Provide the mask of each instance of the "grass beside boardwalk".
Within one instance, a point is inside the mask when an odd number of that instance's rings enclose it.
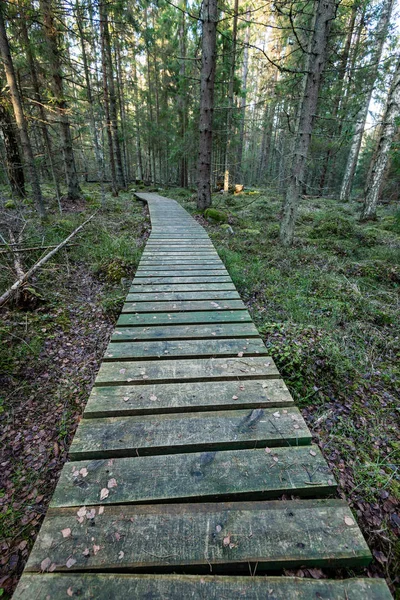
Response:
[[[372,549],[376,562],[368,572],[384,574],[392,586],[399,582],[400,547],[397,536],[400,532],[400,436],[399,432],[400,350],[400,213],[393,206],[379,209],[380,221],[365,225],[358,223],[359,203],[342,204],[330,199],[306,199],[302,201],[294,246],[289,249],[280,246],[278,236],[281,199],[263,191],[246,195],[213,195],[213,207],[223,213],[214,217],[228,222],[223,223],[196,217],[205,225],[281,372],[325,456],[338,478],[340,495],[347,498]],[[196,213],[193,193],[172,189],[160,193],[178,199],[191,213]]]
[[[94,219],[73,239],[71,247],[58,253],[30,280],[26,295],[18,307],[10,303],[1,311],[0,340],[2,347],[0,361],[0,446],[2,450],[0,477],[0,597],[9,597],[22,570],[45,513],[103,355],[130,281],[133,277],[150,224],[144,205],[134,200],[132,193],[121,193],[117,199],[107,195],[105,205],[101,206],[99,186],[86,185],[82,201],[66,204],[62,215],[51,205],[48,222],[42,226],[29,203],[13,208],[9,204],[1,211],[2,233],[7,235],[8,226],[19,230],[25,220],[24,244],[31,247],[58,244],[90,215],[96,212]],[[16,280],[12,256],[1,254],[0,294]],[[24,269],[28,268],[47,251],[37,250],[21,255]]]

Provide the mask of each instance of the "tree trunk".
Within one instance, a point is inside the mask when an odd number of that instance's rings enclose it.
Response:
[[[107,7],[106,3],[102,0],[99,4],[102,39],[102,51],[106,65],[106,76],[108,87],[109,116],[111,127],[112,143],[115,154],[115,168],[117,184],[120,189],[125,189],[126,186],[123,169],[121,148],[119,136],[117,114],[117,105],[114,81],[114,72],[112,60],[111,47],[108,20]]]
[[[2,59],[8,85],[10,92],[11,100],[23,151],[25,162],[29,171],[34,200],[41,218],[45,218],[45,209],[37,170],[35,165],[32,147],[28,134],[28,131],[19,90],[17,86],[16,77],[8,40],[6,33],[2,7],[0,5],[0,52]]]
[[[108,144],[112,192],[114,196],[118,196],[118,187],[116,174],[116,170],[114,149],[110,111],[108,80],[107,70],[108,72],[106,53],[104,30],[104,23],[102,19],[100,19],[101,54],[102,66],[103,97],[107,136],[107,140]]]
[[[338,115],[339,109],[342,99],[344,81],[348,64],[351,46],[351,42],[353,35],[357,13],[358,5],[358,1],[353,5],[347,32],[346,40],[341,58],[338,73],[338,82],[339,86],[335,98],[331,116],[333,122],[335,125]],[[319,184],[319,192],[321,196],[323,194],[329,166],[333,152],[333,147],[331,143],[327,151],[323,163]]]
[[[76,20],[79,33],[82,56],[83,67],[84,71],[86,87],[86,95],[88,103],[90,127],[91,127],[94,146],[94,151],[96,162],[98,179],[101,183],[102,189],[102,202],[104,205],[105,199],[104,183],[105,177],[104,166],[95,117],[93,96],[92,91],[89,68],[85,43],[85,39],[81,19],[81,9],[78,0],[76,2]]]
[[[179,164],[179,185],[185,189],[188,185],[188,165],[186,153],[186,142],[187,118],[187,97],[186,74],[186,25],[185,21],[186,17],[186,0],[183,0],[181,6],[182,10],[179,34],[180,52],[181,60],[179,72],[179,88],[178,105],[179,119],[180,141],[182,146]]]
[[[236,63],[237,30],[238,16],[238,8],[239,4],[238,0],[234,0],[234,10],[233,21],[232,40],[230,74],[228,93],[228,106],[226,126],[226,138],[225,161],[224,184],[224,193],[227,194],[229,190],[230,168],[232,171],[231,157],[232,135],[233,135],[232,126],[234,99],[234,82]]]
[[[210,185],[211,173],[212,131],[212,125],[214,106],[214,90],[216,59],[216,35],[217,13],[217,0],[204,0],[203,4],[202,39],[202,60],[200,84],[200,96],[199,149],[197,173],[197,206],[200,210],[204,210],[211,205],[211,189]]]
[[[384,43],[386,39],[390,19],[394,4],[394,0],[385,0],[375,34],[375,38],[374,45],[371,52],[371,65],[368,75],[368,89],[362,105],[356,118],[356,123],[342,183],[340,194],[340,200],[344,202],[349,200],[357,164],[360,149],[369,107],[371,100],[378,72],[379,63],[381,59]]]
[[[5,104],[3,105],[0,97],[0,128],[3,134],[3,139],[6,155],[6,165],[8,177],[12,193],[21,198],[25,197],[25,181],[21,158],[16,133],[15,128],[8,110]]]
[[[81,194],[76,167],[71,133],[69,120],[67,112],[67,104],[64,93],[63,79],[60,52],[60,37],[57,25],[59,18],[56,20],[53,9],[53,0],[40,0],[40,6],[43,19],[44,29],[48,50],[49,63],[53,86],[53,93],[60,124],[62,149],[68,190],[68,197],[75,200],[79,198]]]
[[[22,37],[25,49],[32,81],[35,99],[38,105],[41,122],[41,126],[42,134],[46,149],[50,167],[51,174],[55,188],[56,196],[59,209],[61,213],[61,193],[58,179],[56,173],[53,155],[52,145],[47,126],[47,119],[41,96],[35,61],[31,46],[27,27],[24,15],[22,15],[20,20]]]
[[[376,212],[379,196],[383,181],[390,150],[396,131],[396,121],[400,115],[400,60],[399,58],[396,68],[388,96],[377,148],[372,160],[373,160],[364,194],[364,204],[361,219],[363,221],[376,219]]]
[[[237,175],[242,181],[243,177],[242,166],[244,142],[245,117],[246,113],[247,89],[248,65],[250,33],[250,27],[248,23],[246,30],[244,42],[243,59],[242,82],[242,96],[240,100],[240,111],[239,134],[237,154],[237,161],[236,169]],[[246,12],[246,20],[250,18],[250,13]]]
[[[283,216],[280,231],[280,240],[283,245],[287,246],[292,245],[300,192],[303,183],[307,157],[313,128],[314,119],[318,101],[318,94],[326,56],[328,38],[331,22],[335,17],[336,4],[334,0],[318,0],[311,42],[311,51],[308,57],[303,93],[296,121],[294,152],[291,165],[283,210]]]

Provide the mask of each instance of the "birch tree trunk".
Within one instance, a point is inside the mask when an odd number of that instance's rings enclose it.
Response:
[[[35,165],[33,152],[30,140],[26,121],[22,106],[22,102],[17,84],[14,66],[11,56],[10,48],[6,32],[2,8],[0,5],[0,52],[6,76],[7,83],[10,91],[11,100],[23,151],[25,163],[29,171],[33,195],[40,217],[45,218],[46,214],[39,180],[39,176]]]
[[[202,59],[200,83],[200,94],[199,149],[197,173],[197,206],[201,211],[211,206],[211,187],[210,183],[211,177],[212,131],[212,125],[214,106],[214,88],[216,64],[216,29],[218,9],[217,8],[217,0],[204,0],[203,4],[202,37]]]
[[[376,219],[376,211],[380,192],[384,177],[385,171],[388,161],[390,149],[396,132],[396,121],[400,115],[400,59],[399,57],[388,96],[384,116],[377,147],[370,170],[364,194],[364,204],[361,216],[361,220],[363,221]]]
[[[389,24],[394,4],[394,0],[384,0],[380,16],[374,38],[374,45],[371,51],[371,65],[368,76],[368,88],[362,105],[357,115],[356,123],[342,183],[340,194],[340,200],[344,202],[349,200],[359,155],[363,135],[369,107],[374,89],[376,80],[378,73],[378,69],[382,54],[383,46],[386,39]]]
[[[53,9],[53,0],[40,0],[40,7],[43,18],[44,30],[47,43],[49,63],[51,73],[55,103],[57,109],[60,125],[62,148],[68,191],[68,197],[71,199],[78,199],[81,195],[75,161],[70,125],[67,111],[68,107],[65,97],[63,86],[63,79],[59,45],[60,39],[57,23]]]
[[[296,121],[296,125],[294,149],[283,209],[283,216],[280,231],[280,242],[285,246],[292,245],[301,187],[304,179],[308,151],[312,133],[315,114],[317,106],[319,89],[326,58],[327,45],[331,22],[335,17],[336,5],[334,0],[318,0],[316,8],[315,19],[311,41],[310,53],[307,62],[308,67],[306,72],[302,97]]]

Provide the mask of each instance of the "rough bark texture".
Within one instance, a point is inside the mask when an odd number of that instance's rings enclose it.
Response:
[[[41,123],[41,130],[47,153],[51,173],[55,187],[56,194],[60,209],[61,210],[60,200],[61,194],[59,183],[56,173],[53,155],[54,155],[51,141],[47,126],[47,119],[41,95],[35,60],[30,41],[26,22],[23,17],[20,19],[21,27],[21,37],[22,37],[25,49],[32,81],[34,96],[38,106]]]
[[[388,96],[377,148],[374,154],[366,187],[364,196],[364,205],[361,217],[361,220],[367,220],[376,219],[376,210],[387,164],[390,150],[395,135],[396,127],[396,121],[400,114],[400,59],[399,59]]]
[[[216,59],[216,38],[217,4],[217,0],[204,0],[203,9],[202,61],[200,89],[200,114],[199,133],[200,133],[197,175],[198,190],[197,195],[197,205],[199,209],[203,210],[211,205],[211,188],[210,184],[211,174],[212,130],[212,124],[214,105],[214,90]]]
[[[39,213],[42,218],[45,217],[45,211],[43,199],[40,186],[39,177],[35,165],[32,147],[29,139],[27,126],[22,106],[21,98],[17,84],[14,66],[12,60],[1,5],[0,8],[0,52],[3,63],[7,81],[9,87],[12,105],[21,141],[25,162],[29,171],[33,195]]]
[[[25,197],[25,182],[23,168],[17,138],[16,131],[7,107],[2,104],[2,99],[0,99],[0,126],[3,136],[3,140],[6,156],[6,166],[8,179],[13,194],[20,198]]]
[[[68,109],[63,87],[63,78],[60,51],[60,37],[54,12],[53,0],[40,0],[40,6],[43,17],[44,31],[47,43],[48,60],[51,73],[53,91],[55,103],[57,109],[60,126],[61,140],[68,192],[68,197],[72,199],[78,199],[81,195],[75,161],[70,125],[67,110]]]
[[[224,186],[224,193],[227,194],[229,190],[230,170],[233,171],[233,167],[231,159],[232,129],[233,112],[234,102],[234,82],[236,63],[237,30],[238,16],[238,8],[239,4],[238,0],[234,0],[234,13],[233,20],[232,43],[231,57],[230,74],[228,93],[228,106],[226,126],[226,138],[225,161]]]
[[[335,15],[336,5],[334,0],[318,0],[311,44],[311,51],[307,60],[308,66],[304,84],[304,91],[299,108],[296,127],[293,156],[286,193],[280,235],[282,245],[292,245],[300,191],[304,176],[308,151],[312,133],[315,114],[317,106],[319,89],[326,56],[327,43],[331,22]]]
[[[182,149],[179,168],[179,185],[184,188],[188,186],[188,163],[186,151],[186,140],[185,140],[187,128],[187,100],[186,71],[186,31],[185,14],[187,6],[186,5],[186,0],[183,0],[181,4],[182,8],[181,22],[180,23],[179,37],[181,61],[179,73],[180,78],[179,85],[179,93],[178,102],[179,120]]]
[[[112,138],[115,155],[116,180],[119,188],[122,189],[126,187],[123,169],[121,147],[119,136],[117,114],[117,101],[115,89],[112,57],[111,52],[111,48],[107,9],[105,1],[99,4],[100,9],[100,13],[102,36],[102,43],[103,65],[105,60],[106,66],[106,74],[108,89],[109,111]]]
[[[369,70],[368,81],[368,88],[361,107],[357,116],[355,127],[340,193],[340,201],[348,201],[350,196],[356,168],[369,107],[378,73],[378,69],[385,40],[386,40],[389,23],[393,8],[394,0],[385,0],[377,27],[374,38],[374,45],[371,51],[371,66]]]
[[[244,42],[243,59],[242,82],[242,96],[240,102],[240,112],[239,135],[237,154],[237,160],[236,170],[238,178],[242,178],[242,163],[244,143],[244,131],[246,108],[247,85],[248,67],[249,48],[248,46],[250,38],[250,26],[247,25]],[[246,12],[246,19],[250,19],[250,12]]]

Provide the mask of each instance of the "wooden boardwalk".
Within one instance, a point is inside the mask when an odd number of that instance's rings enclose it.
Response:
[[[373,579],[301,579],[282,576],[283,568],[324,567],[334,577],[338,567],[362,567],[371,561],[370,551],[345,501],[334,498],[336,483],[318,447],[311,444],[311,434],[285,386],[229,276],[205,231],[177,202],[154,194],[138,194],[149,206],[153,229],[70,450],[71,461],[65,465],[46,517],[14,597],[19,600],[75,598],[170,600],[230,600],[238,598],[249,600],[387,600],[392,597],[384,581]]]

